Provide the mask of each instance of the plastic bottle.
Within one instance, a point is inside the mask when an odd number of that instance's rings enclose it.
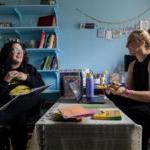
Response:
[[[86,78],[86,97],[93,97],[94,95],[94,81],[92,73],[87,73]]]
[[[121,72],[119,73],[120,77],[120,84],[124,86],[125,84],[125,73],[123,72]]]
[[[119,80],[121,81],[119,81],[121,85],[123,85],[124,87],[125,83],[125,75],[124,68],[124,64],[121,63],[119,71]]]
[[[105,74],[102,73],[100,79],[100,85],[103,86],[105,85]]]

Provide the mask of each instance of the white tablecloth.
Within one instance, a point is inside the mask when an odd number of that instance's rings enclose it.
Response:
[[[122,115],[122,120],[93,120],[89,117],[88,117],[81,122],[63,122],[53,121],[52,116],[53,113],[59,108],[63,106],[71,105],[75,105],[73,104],[56,103],[53,107],[49,109],[45,115],[36,123],[32,140],[30,148],[30,150],[141,150],[141,137],[142,131],[141,126],[136,124],[131,120],[123,113],[121,111]],[[99,109],[102,107],[115,107],[112,105],[102,104],[98,104],[94,105],[92,104],[95,109]],[[86,107],[89,107],[89,104],[86,104]]]

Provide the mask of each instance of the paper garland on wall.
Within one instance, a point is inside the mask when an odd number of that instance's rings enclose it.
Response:
[[[137,29],[146,29],[146,31],[149,27],[149,21],[147,20],[140,20],[138,23],[131,27],[117,28],[119,29],[115,28],[117,29],[110,29],[102,27],[97,28],[97,37],[100,38],[110,39],[119,38],[125,35],[125,36],[129,35],[129,33]]]
[[[87,18],[88,18],[93,21],[92,22],[90,21],[89,23],[89,21],[85,23],[80,23],[80,29],[95,29],[97,30],[97,38],[101,38],[110,39],[119,38],[125,35],[127,35],[131,32],[137,29],[146,29],[146,31],[149,27],[149,20],[145,19],[141,19],[149,10],[150,12],[150,8],[147,9],[138,15],[129,19],[120,21],[113,22],[100,20],[94,17],[89,15],[81,10],[77,8],[76,9],[76,10]],[[137,23],[133,23],[132,24],[130,23],[134,21]],[[92,28],[88,25],[90,25],[93,24]],[[138,19],[138,23],[137,21]]]

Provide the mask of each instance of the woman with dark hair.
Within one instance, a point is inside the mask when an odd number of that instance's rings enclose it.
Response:
[[[2,106],[8,102],[13,98],[11,97],[17,96],[17,95],[24,91],[29,93],[30,89],[44,85],[44,83],[40,75],[35,68],[31,65],[27,63],[28,61],[26,51],[23,47],[21,43],[16,41],[12,41],[7,43],[3,46],[3,47],[0,52],[0,106]],[[1,123],[1,124],[5,124],[11,126],[11,132],[10,132],[12,147],[13,145],[13,150],[25,150],[26,148],[27,139],[26,124],[26,113],[22,113],[24,114],[19,114],[13,118],[13,119],[8,122]],[[5,140],[3,133],[4,131],[2,128],[0,131],[0,150],[5,150],[4,146]]]
[[[139,124],[142,125],[142,150],[147,150],[148,148],[148,141],[150,134],[150,36],[149,31],[143,30],[138,30],[131,32],[128,38],[126,46],[128,48],[129,52],[130,55],[135,56],[135,60],[132,61],[129,65],[127,74],[127,78],[126,82],[125,87],[121,86],[111,85],[109,88],[109,92],[110,90],[111,94],[106,94],[109,99],[110,99],[122,110],[134,121]]]

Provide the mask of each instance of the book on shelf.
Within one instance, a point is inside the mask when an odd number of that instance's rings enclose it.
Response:
[[[51,63],[52,59],[53,56],[46,56],[43,60],[43,62],[41,68],[43,70],[49,70],[50,68]]]
[[[53,15],[47,15],[49,16],[45,16],[39,17],[37,24],[37,26],[56,26],[56,17]]]
[[[49,35],[47,34],[45,34],[44,43],[43,44],[43,48],[46,48],[47,46]]]
[[[58,60],[56,56],[53,56],[53,58],[51,64],[51,69],[54,70],[59,69],[59,65]]]
[[[50,56],[47,56],[44,64],[43,70],[48,70],[49,69],[49,65],[51,58]]]
[[[54,33],[48,34],[47,35],[44,31],[41,33],[40,40],[38,48],[55,48],[56,46],[56,35]]]
[[[40,3],[41,4],[48,4],[52,5],[56,4],[56,0],[41,0]]]
[[[42,60],[40,69],[43,70],[44,70],[44,65],[46,61],[46,57],[45,56]]]
[[[38,48],[43,48],[45,36],[45,32],[43,31],[42,31],[39,44]]]
[[[52,26],[56,26],[57,25],[56,20],[56,16],[53,16],[53,19]]]
[[[56,35],[54,34],[50,34],[52,35],[49,35],[47,42],[47,48],[55,48],[56,46]]]
[[[54,70],[58,69],[58,61],[56,56],[54,55],[50,56],[48,56],[44,57],[41,65],[41,69],[44,70]]]

